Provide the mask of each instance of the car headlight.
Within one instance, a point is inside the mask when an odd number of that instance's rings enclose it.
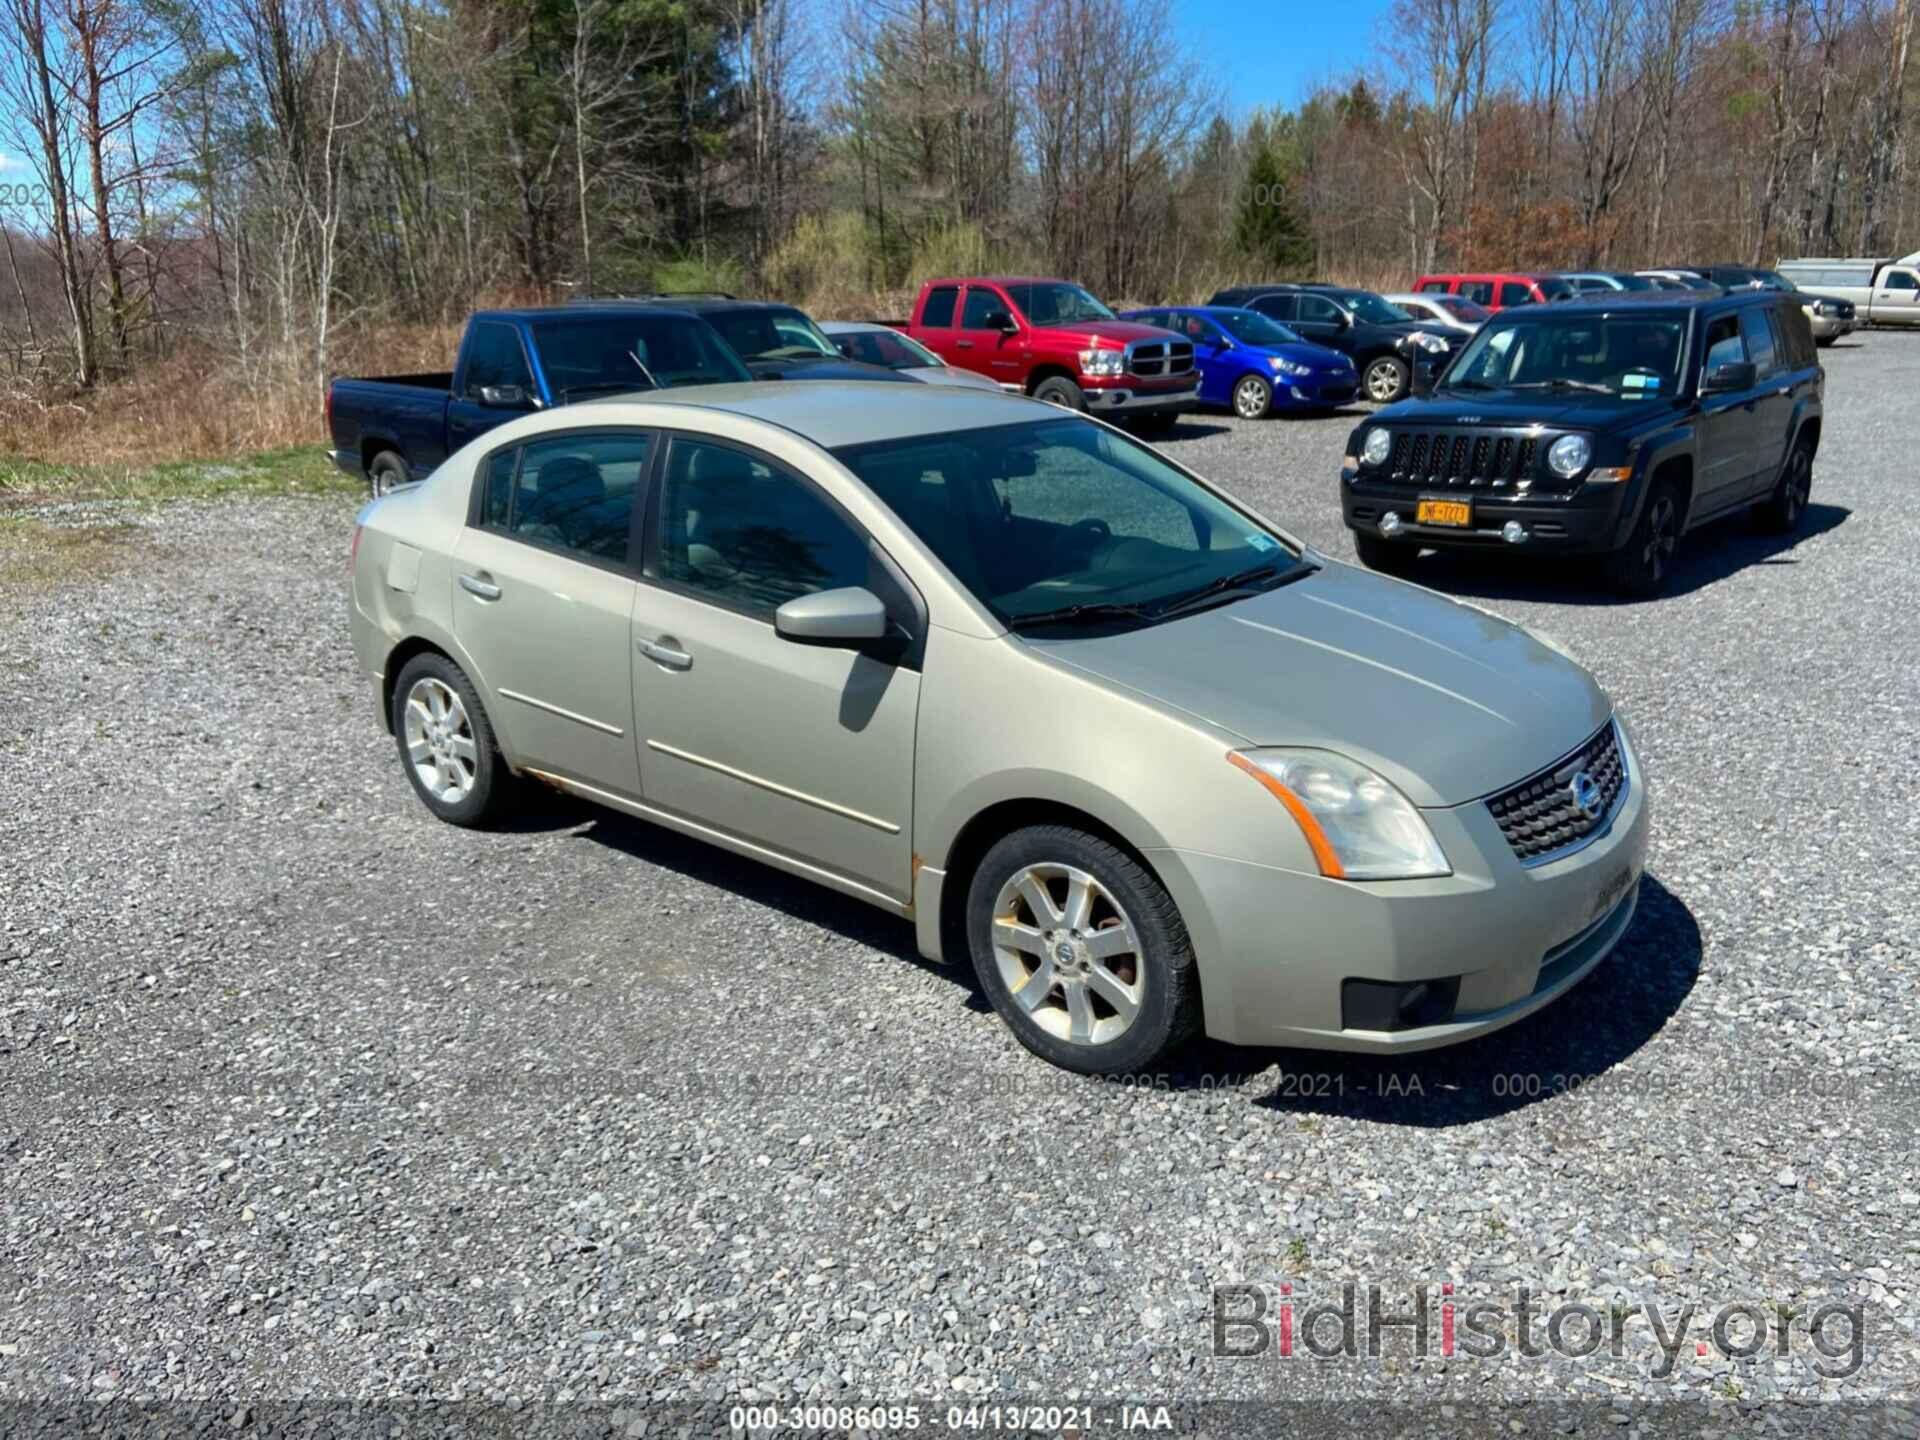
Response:
[[[1370,466],[1378,466],[1385,463],[1391,451],[1391,433],[1382,427],[1374,426],[1367,431],[1364,437],[1361,452],[1361,461]]]
[[[1429,354],[1445,354],[1448,349],[1447,343],[1441,338],[1425,332],[1415,332],[1411,338],[1413,343],[1419,348]]]
[[[1311,373],[1311,366],[1280,357],[1269,357],[1269,363],[1274,370],[1280,373],[1292,376],[1304,376]]]
[[[1571,478],[1584,469],[1591,459],[1591,444],[1585,435],[1574,434],[1564,436],[1554,442],[1548,453],[1548,465],[1553,472],[1563,478]]]
[[[1088,349],[1079,352],[1080,369],[1084,375],[1099,377],[1115,377],[1124,373],[1124,354],[1121,350],[1105,349]]]
[[[1303,832],[1323,876],[1352,880],[1405,879],[1450,875],[1448,860],[1420,812],[1396,788],[1369,767],[1331,751],[1307,749],[1258,749],[1228,752],[1227,760],[1253,777],[1286,807]]]

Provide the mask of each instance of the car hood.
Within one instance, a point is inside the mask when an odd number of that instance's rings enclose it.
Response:
[[[1588,392],[1442,392],[1393,404],[1376,413],[1376,422],[1449,427],[1497,427],[1534,426],[1604,430],[1644,415],[1649,408],[1661,404],[1660,400],[1634,401],[1604,397]]]
[[[894,372],[902,377],[923,384],[983,389],[999,392],[1002,388],[998,382],[977,373],[947,366],[926,366]]]
[[[1275,356],[1297,363],[1325,369],[1353,369],[1351,358],[1342,352],[1309,343],[1286,343],[1269,346],[1242,346],[1257,355]]]
[[[1068,322],[1034,327],[1051,335],[1066,338],[1090,347],[1097,341],[1103,341],[1115,346],[1122,346],[1142,340],[1166,340],[1179,337],[1164,328],[1131,321],[1115,319]]]
[[[1607,697],[1587,670],[1521,628],[1480,609],[1347,565],[1327,562],[1319,572],[1274,590],[1164,624],[1112,635],[1029,642],[1048,657],[1205,720],[1251,743],[1332,749],[1375,768],[1422,807],[1457,805],[1495,792],[1558,760],[1594,733],[1612,711]]]

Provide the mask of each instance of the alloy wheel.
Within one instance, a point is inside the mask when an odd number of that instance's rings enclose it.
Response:
[[[409,691],[404,709],[404,737],[410,764],[424,789],[437,801],[456,806],[470,794],[475,783],[478,752],[471,721],[457,692],[439,679],[428,675],[415,682]]]
[[[1783,496],[1783,519],[1788,530],[1797,526],[1810,499],[1811,469],[1809,458],[1804,450],[1796,449],[1791,460]]]
[[[1237,414],[1246,419],[1258,418],[1265,413],[1268,405],[1268,388],[1259,378],[1249,376],[1239,382],[1234,391],[1234,407]]]
[[[1397,397],[1401,384],[1398,368],[1390,360],[1376,360],[1366,371],[1365,384],[1369,398],[1378,403],[1389,403]]]
[[[1078,1045],[1101,1045],[1119,1038],[1135,1023],[1144,997],[1144,967],[1139,933],[1112,893],[1088,872],[1060,863],[1038,863],[1021,868],[999,891],[992,917],[993,954],[999,975],[1016,1006],[1045,1032]]]

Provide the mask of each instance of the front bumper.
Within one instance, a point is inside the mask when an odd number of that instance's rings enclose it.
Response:
[[[1836,339],[1853,333],[1856,327],[1856,320],[1852,318],[1842,318],[1827,316],[1809,315],[1812,333],[1817,340]]]
[[[1401,516],[1402,525],[1393,538],[1411,545],[1461,549],[1499,547],[1564,554],[1593,554],[1613,551],[1623,540],[1620,527],[1630,516],[1626,506],[1633,484],[1584,485],[1573,492],[1552,492],[1527,496],[1482,490],[1421,489],[1367,479],[1365,472],[1344,471],[1341,488],[1342,515],[1350,529],[1379,536],[1381,519],[1389,510]],[[1471,523],[1464,527],[1416,524],[1419,500],[1468,501],[1472,505]],[[1503,528],[1510,521],[1518,521],[1528,533],[1525,542],[1514,546],[1504,539]]]
[[[1323,372],[1295,378],[1277,372],[1271,376],[1276,401],[1280,404],[1301,407],[1337,407],[1353,402],[1359,394],[1358,372],[1350,371]]]
[[[1083,393],[1089,410],[1093,414],[1134,416],[1158,413],[1185,413],[1197,405],[1200,378],[1197,371],[1174,385],[1160,384],[1149,388],[1142,383],[1125,380],[1109,385],[1094,386],[1082,380]]]
[[[1172,893],[1196,945],[1207,1034],[1228,1043],[1387,1053],[1424,1050],[1467,1040],[1509,1025],[1560,998],[1609,955],[1631,926],[1648,845],[1649,813],[1644,775],[1630,745],[1624,747],[1630,786],[1609,826],[1577,851],[1532,868],[1520,865],[1483,800],[1424,813],[1453,866],[1453,875],[1429,880],[1346,882],[1193,851],[1158,850],[1149,857]],[[1396,1030],[1355,1028],[1343,1011],[1343,986],[1348,981],[1458,984],[1445,1019]]]

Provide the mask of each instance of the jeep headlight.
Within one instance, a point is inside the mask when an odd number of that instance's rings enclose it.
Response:
[[[1303,376],[1311,373],[1311,366],[1280,357],[1269,357],[1269,363],[1272,368],[1279,373],[1291,376]]]
[[[1079,352],[1080,371],[1087,376],[1107,378],[1119,376],[1124,373],[1125,359],[1123,351],[1111,349],[1087,349]]]
[[[1367,431],[1364,437],[1360,457],[1364,463],[1370,466],[1378,466],[1385,463],[1391,451],[1391,434],[1384,427],[1374,426]]]
[[[1581,472],[1588,465],[1592,453],[1590,441],[1585,435],[1574,434],[1563,436],[1554,442],[1548,452],[1548,466],[1555,474],[1563,478],[1571,478]]]
[[[1395,787],[1370,768],[1333,751],[1307,749],[1258,749],[1228,752],[1227,760],[1250,775],[1285,806],[1301,829],[1322,875],[1350,880],[1406,879],[1448,875],[1451,871],[1443,851],[1418,809]]]

